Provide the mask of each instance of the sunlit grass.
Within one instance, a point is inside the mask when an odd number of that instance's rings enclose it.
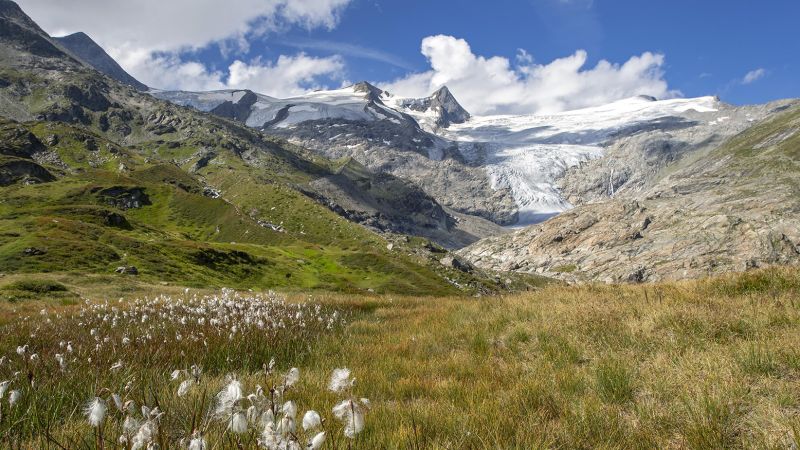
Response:
[[[343,327],[308,332],[296,340],[286,335],[273,345],[255,346],[241,342],[243,337],[216,343],[148,367],[137,366],[140,356],[121,357],[128,374],[99,377],[88,369],[53,384],[63,392],[54,398],[61,406],[26,411],[25,424],[3,422],[4,438],[23,436],[29,449],[48,444],[40,430],[48,422],[52,438],[92,448],[94,434],[80,410],[101,386],[120,391],[126,377],[135,377],[151,390],[134,394],[138,403],[160,399],[171,449],[192,434],[192,418],[207,414],[211,398],[226,384],[226,374],[235,373],[247,392],[274,383],[265,379],[261,365],[276,354],[278,380],[294,365],[302,375],[290,395],[301,411],[319,410],[330,432],[324,448],[345,448],[349,442],[331,409],[342,399],[326,389],[333,368],[352,368],[357,396],[371,399],[364,430],[350,443],[359,448],[790,448],[798,437],[800,404],[800,272],[795,269],[776,269],[711,280],[642,286],[548,286],[540,291],[505,297],[467,298],[356,297],[337,295],[294,296],[289,301],[317,305],[328,314],[335,310],[348,319]],[[2,351],[9,361],[0,368],[0,381],[9,378],[21,363],[13,349],[28,340],[20,325],[4,329]],[[170,372],[203,361],[204,381],[185,397],[176,397],[179,381],[170,380]],[[236,437],[215,421],[205,438],[220,449],[236,445]],[[38,315],[23,323],[26,330],[46,319]],[[167,344],[173,355],[180,355],[181,344]],[[47,364],[57,367],[44,350],[38,350]],[[143,345],[141,351],[159,352],[159,346]],[[114,361],[113,357],[103,362],[104,373]]]

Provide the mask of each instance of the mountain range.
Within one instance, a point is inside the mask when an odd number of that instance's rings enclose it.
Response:
[[[800,230],[797,176],[800,141],[800,101],[786,100],[763,105],[732,106],[714,97],[658,100],[644,95],[597,107],[546,115],[476,116],[469,113],[445,86],[425,98],[400,97],[368,82],[281,99],[246,90],[194,92],[154,90],[135,80],[83,32],[57,39],[46,35],[11,1],[0,1],[0,109],[6,141],[0,179],[9,191],[1,213],[20,221],[19,209],[38,194],[49,200],[38,221],[66,199],[118,207],[146,197],[153,204],[162,197],[150,192],[171,189],[160,213],[185,243],[235,240],[218,237],[222,218],[250,224],[236,233],[235,243],[262,246],[265,241],[279,254],[285,237],[294,245],[321,245],[338,254],[353,245],[383,261],[395,261],[401,247],[406,271],[420,264],[451,287],[469,284],[488,290],[499,283],[494,273],[534,274],[571,281],[637,282],[684,278],[800,261]],[[221,210],[204,216],[202,226],[181,215],[194,212],[191,201],[216,202]],[[294,269],[303,250],[276,258]],[[19,240],[0,242],[0,254],[19,250]],[[414,240],[413,235],[435,242],[407,248]],[[319,268],[308,271],[309,283],[319,283]],[[126,259],[118,248],[105,265]],[[343,234],[334,238],[327,229],[331,224]],[[106,207],[99,215],[125,214]],[[58,196],[42,192],[58,184]],[[245,256],[232,266],[248,266]],[[381,277],[400,269],[387,267]]]

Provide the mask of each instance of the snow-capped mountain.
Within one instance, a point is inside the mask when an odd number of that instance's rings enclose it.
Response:
[[[382,100],[387,94],[366,82],[362,82],[342,89],[312,92],[302,96],[280,99],[244,90],[227,90],[207,92],[165,91],[151,91],[154,96],[185,106],[190,106],[202,111],[218,113],[223,116],[226,110],[239,110],[246,113],[241,120],[249,126],[259,128],[285,128],[309,121],[331,119],[354,121],[371,121],[386,120],[397,123],[415,123],[412,118],[385,105]]]
[[[407,98],[395,96],[385,91],[382,95],[383,102],[388,105],[405,112],[415,118],[424,129],[434,132],[441,128],[446,128],[452,124],[460,124],[465,122],[470,118],[470,114],[461,106],[446,86],[443,86],[427,98]]]
[[[419,99],[400,97],[363,82],[342,89],[312,92],[301,96],[279,99],[246,91],[190,92],[151,92],[157,97],[227,117],[287,138],[332,158],[352,157],[372,169],[388,172],[416,183],[444,205],[464,214],[481,216],[502,225],[521,226],[539,222],[572,207],[558,182],[570,169],[603,157],[608,146],[647,130],[671,130],[685,140],[698,143],[711,136],[726,135],[738,128],[726,123],[731,108],[713,97],[661,100],[643,96],[623,100],[602,106],[548,115],[471,116],[445,86],[428,97]]]

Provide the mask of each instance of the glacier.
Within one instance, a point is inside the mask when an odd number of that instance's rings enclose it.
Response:
[[[690,112],[704,113],[717,111],[719,100],[714,97],[705,97],[686,99],[656,100],[650,97],[639,96],[597,107],[588,108],[547,115],[473,116],[468,121],[435,131],[441,136],[457,143],[463,156],[472,162],[483,157],[483,163],[494,189],[509,188],[519,209],[519,221],[513,226],[520,227],[539,222],[571,208],[571,204],[562,197],[555,184],[567,169],[603,155],[604,144],[616,133],[626,130],[632,130],[656,120]]]

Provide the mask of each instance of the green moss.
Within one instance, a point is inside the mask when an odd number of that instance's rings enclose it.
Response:
[[[552,269],[554,272],[567,273],[571,273],[576,271],[577,270],[577,266],[573,264],[569,264],[567,265],[563,265],[555,267]]]

